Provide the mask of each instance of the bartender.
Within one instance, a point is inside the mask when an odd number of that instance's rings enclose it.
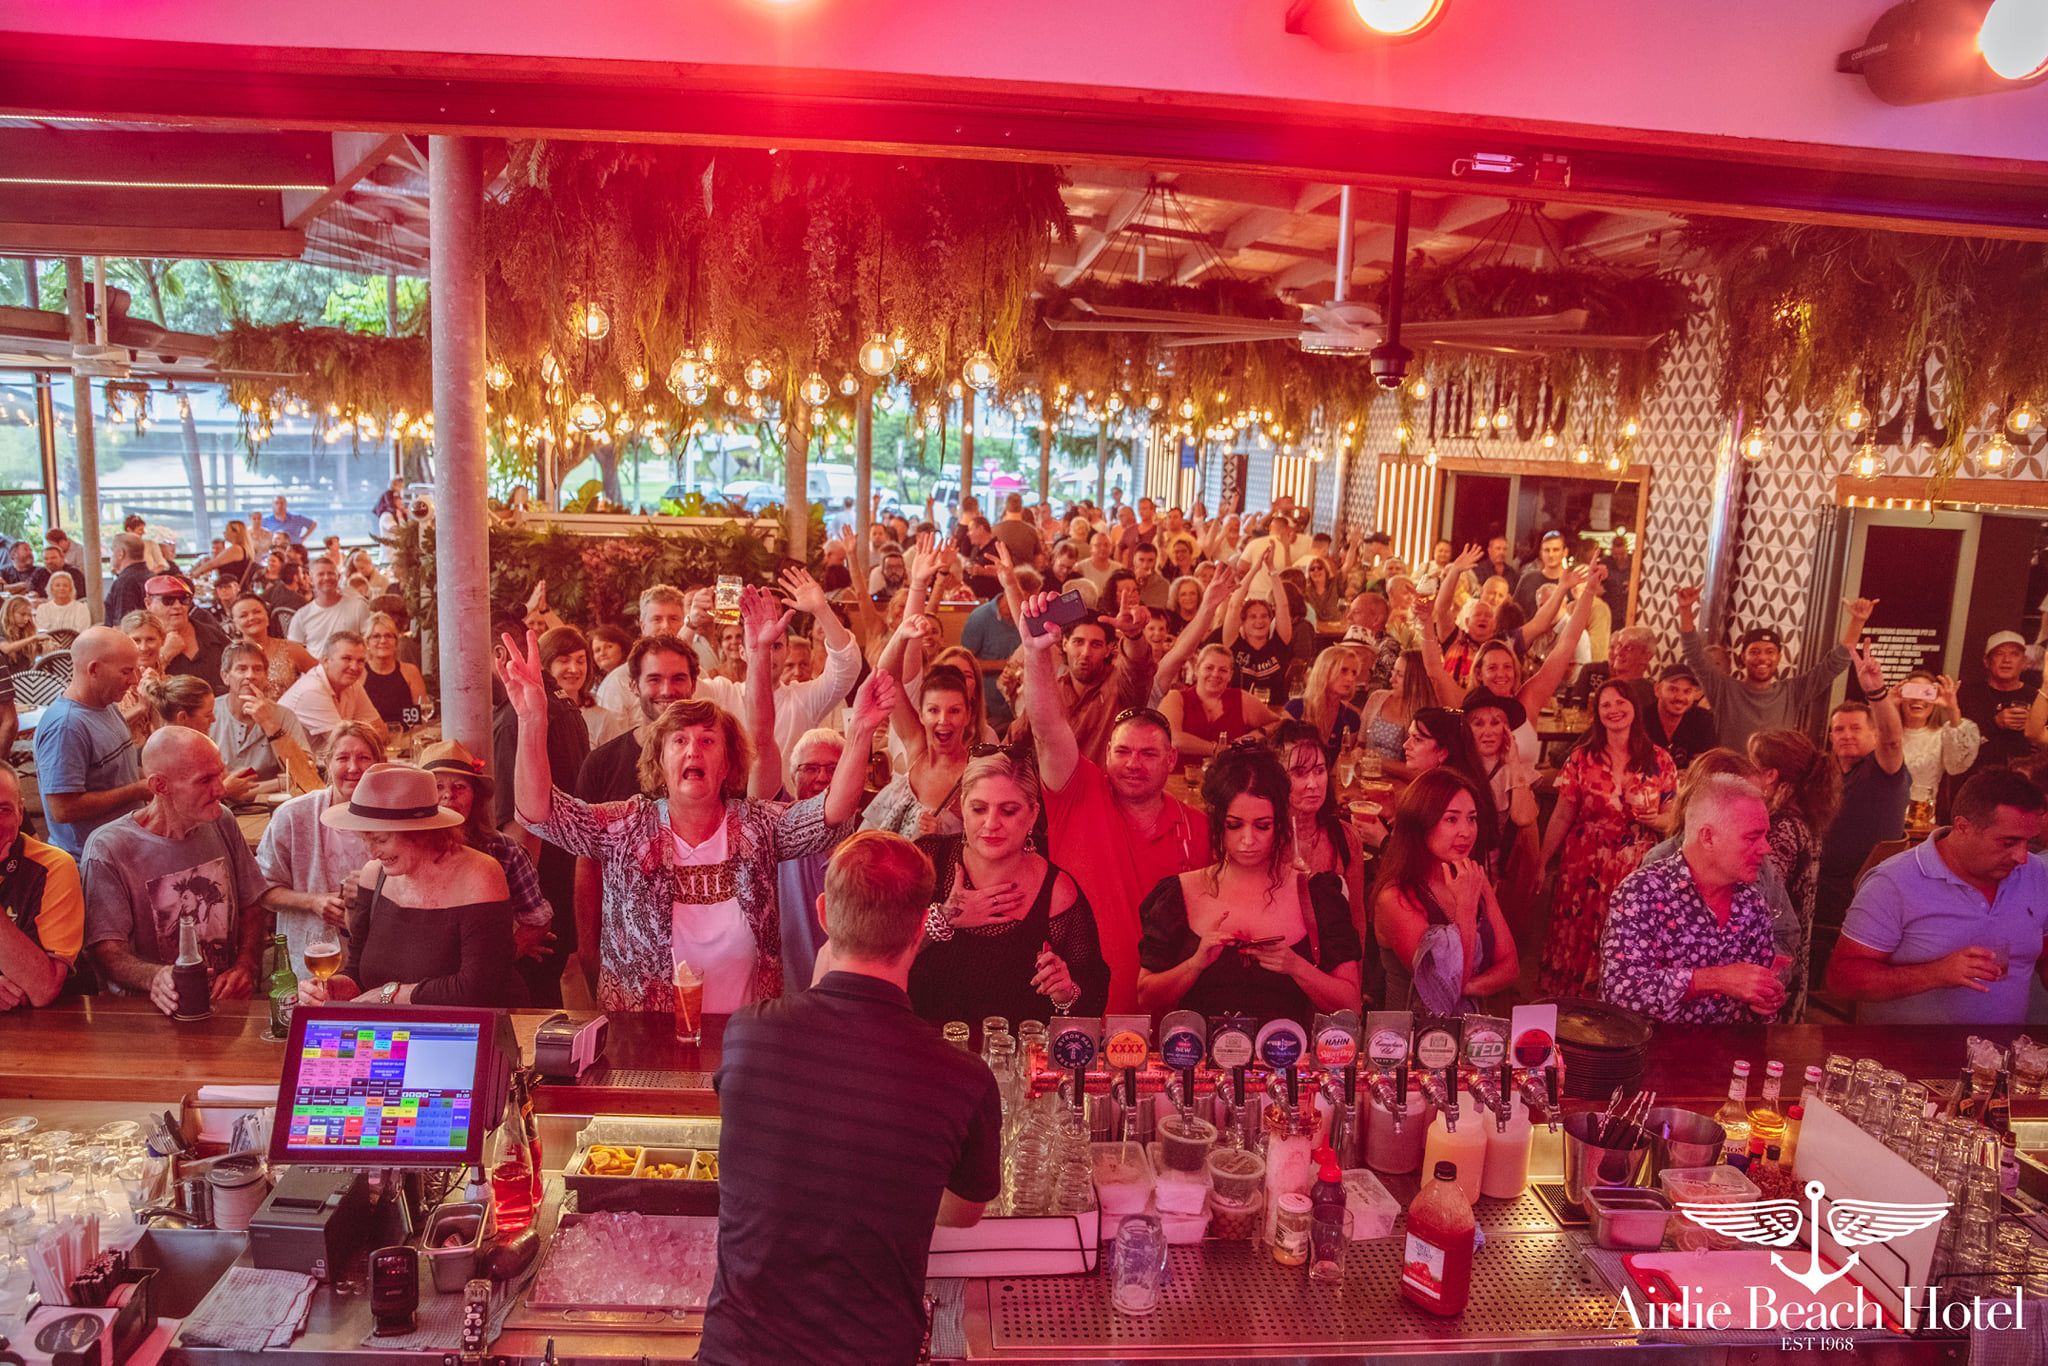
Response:
[[[917,1356],[926,1326],[922,1300],[932,1229],[973,1226],[1000,1189],[1000,1100],[993,1074],[974,1056],[952,1047],[911,1009],[907,986],[935,886],[932,864],[916,846],[895,834],[870,830],[846,840],[830,859],[819,904],[829,941],[819,957],[825,975],[808,991],[744,1008],[727,1024],[717,1076],[722,1128],[717,1266],[698,1359],[709,1366],[911,1363]]]

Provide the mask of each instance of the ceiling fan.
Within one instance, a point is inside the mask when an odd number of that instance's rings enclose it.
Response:
[[[1429,321],[1402,326],[1401,312],[1408,239],[1409,191],[1398,191],[1386,311],[1348,297],[1353,242],[1351,186],[1341,188],[1335,281],[1330,301],[1304,305],[1301,321],[1185,312],[1073,300],[1077,317],[1045,319],[1052,330],[1146,334],[1159,337],[1163,349],[1286,340],[1313,354],[1373,358],[1376,377],[1388,388],[1399,384],[1408,358],[1401,338],[1427,347],[1474,351],[1516,357],[1538,357],[1559,348],[1646,349],[1660,340],[1656,335],[1624,336],[1586,333],[1589,314],[1583,307],[1538,315]]]

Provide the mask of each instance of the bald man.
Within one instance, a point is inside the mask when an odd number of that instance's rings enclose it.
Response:
[[[140,779],[138,755],[129,720],[118,708],[137,682],[139,664],[137,648],[124,633],[110,627],[96,625],[80,633],[72,645],[73,676],[64,693],[45,710],[35,730],[33,745],[38,785],[52,844],[77,858],[92,831],[140,804],[150,794]]]
[[[213,741],[202,732],[171,726],[152,735],[140,754],[147,799],[141,807],[100,827],[87,839],[81,865],[86,904],[86,946],[107,985],[120,994],[145,995],[167,1015],[176,1008],[171,971],[184,921],[196,924],[214,1000],[244,999],[253,995],[272,918],[265,904],[268,887],[245,837],[222,800],[226,767]]]

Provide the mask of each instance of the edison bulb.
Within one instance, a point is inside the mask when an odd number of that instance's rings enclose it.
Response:
[[[543,352],[540,361],[540,375],[547,384],[556,385],[561,382],[563,373],[558,359],[551,350]]]
[[[644,367],[635,367],[627,376],[627,385],[630,391],[637,394],[645,391],[648,387],[649,377]]]
[[[501,361],[493,361],[487,366],[484,377],[489,388],[497,392],[503,392],[509,388],[512,382],[512,376],[508,367]]]
[[[1590,464],[1592,460],[1592,452],[1589,446],[1582,443],[1574,450],[1572,458],[1575,464],[1584,465]]]
[[[1423,375],[1417,375],[1409,381],[1408,390],[1411,397],[1418,400],[1426,399],[1430,392],[1430,384]]]
[[[1986,473],[1999,474],[2008,472],[2012,466],[2014,453],[2010,442],[2003,433],[1996,433],[1984,444],[1979,453],[1979,461]]]
[[[1610,451],[1605,460],[1605,468],[1610,472],[1620,472],[1623,467],[1623,462],[1619,451]]]
[[[2007,429],[2014,435],[2024,437],[2036,429],[2040,424],[2039,415],[2032,405],[2023,401],[2011,409],[2006,420]]]
[[[1856,477],[1867,480],[1880,476],[1884,470],[1884,459],[1874,440],[1866,440],[1859,449],[1853,463],[1853,470]]]
[[[1196,415],[1196,406],[1191,399],[1183,399],[1176,410],[1183,421],[1191,421]]]
[[[892,372],[898,360],[898,353],[887,337],[877,333],[870,337],[859,350],[857,360],[861,369],[871,377],[880,378]]]
[[[1144,401],[1145,406],[1149,412],[1159,412],[1164,407],[1163,397],[1155,391],[1146,393]]]
[[[1491,424],[1495,430],[1505,431],[1513,424],[1513,415],[1510,409],[1502,404],[1492,415]]]
[[[600,341],[608,335],[611,324],[608,314],[601,305],[593,301],[580,308],[576,326],[583,337],[591,341]]]
[[[695,350],[686,348],[677,357],[670,367],[667,381],[670,389],[680,397],[688,389],[704,389],[708,383],[708,374],[706,365]]]
[[[1871,412],[1858,400],[1848,406],[1842,413],[1839,419],[1839,425],[1845,432],[1856,433],[1865,430],[1871,422]]]
[[[830,400],[832,390],[829,384],[819,372],[813,371],[806,378],[801,387],[801,395],[805,401],[813,407],[820,407]]]
[[[1547,450],[1556,448],[1559,443],[1558,434],[1553,430],[1546,429],[1540,439],[1540,445]]]
[[[1638,436],[1641,429],[1639,420],[1634,417],[1629,417],[1622,426],[1622,433],[1625,438],[1632,439]]]
[[[1434,467],[1438,465],[1439,461],[1439,455],[1437,449],[1432,445],[1426,452],[1424,456],[1424,464],[1429,467]]]
[[[579,430],[586,432],[595,432],[606,426],[606,412],[590,391],[584,391],[569,411],[569,422]]]
[[[742,373],[742,378],[749,389],[758,392],[764,390],[772,380],[772,371],[765,360],[757,357],[747,361]]]
[[[741,392],[737,386],[729,385],[724,389],[722,396],[724,403],[728,406],[738,406],[742,400]]]
[[[987,392],[997,386],[999,373],[995,360],[987,350],[977,350],[969,356],[962,369],[961,378],[966,385],[978,392]]]
[[[1767,434],[1759,429],[1751,429],[1743,437],[1739,447],[1740,456],[1746,461],[1753,464],[1761,461],[1768,455],[1770,448],[1770,440]]]
[[[851,397],[857,394],[860,387],[860,382],[851,372],[842,375],[838,384],[839,392],[844,396]]]

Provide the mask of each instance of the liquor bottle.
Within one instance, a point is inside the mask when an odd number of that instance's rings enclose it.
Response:
[[[1805,1069],[1804,1080],[1798,1103],[1801,1107],[1810,1107],[1815,1099],[1822,1096],[1824,1088],[1824,1069],[1818,1065],[1810,1065]]]
[[[1798,1142],[1805,1112],[1804,1104],[1794,1104],[1787,1109],[1785,1131],[1781,1145],[1783,1167],[1789,1178],[1794,1167]]]
[[[1953,1118],[1975,1119],[1975,1108],[1972,1095],[1973,1079],[1971,1069],[1966,1065],[1959,1069],[1959,1077],[1944,1112]]]
[[[1985,1126],[1998,1133],[2010,1132],[2010,1073],[2002,1068],[1983,1107],[1982,1121]]]
[[[288,1036],[298,988],[298,981],[291,965],[287,937],[278,933],[274,938],[273,950],[275,966],[270,979],[269,1000],[269,1022],[271,1035],[282,1040]]]
[[[1713,1118],[1724,1130],[1724,1160],[1735,1161],[1746,1157],[1750,1127],[1747,1098],[1750,1067],[1748,1060],[1737,1060],[1733,1065],[1727,1099]]]

